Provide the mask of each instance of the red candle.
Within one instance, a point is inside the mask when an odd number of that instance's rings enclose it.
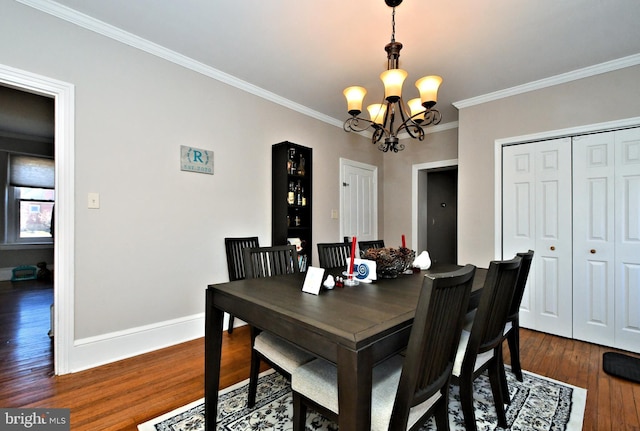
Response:
[[[402,234],[402,247],[405,248],[406,248],[406,243],[405,236],[406,235]]]
[[[348,270],[348,274],[351,278],[353,272],[353,268],[355,255],[356,251],[356,238],[355,235],[352,239],[352,243],[350,260],[350,264]]]

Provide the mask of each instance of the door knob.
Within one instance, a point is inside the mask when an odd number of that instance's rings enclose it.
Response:
[[[555,251],[555,246],[551,246],[550,249],[551,251]]]
[[[596,250],[595,249],[591,249],[590,252],[591,254],[595,254],[596,252]]]

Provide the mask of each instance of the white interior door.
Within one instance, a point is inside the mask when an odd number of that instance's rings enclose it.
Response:
[[[503,258],[511,258],[516,253],[532,249],[536,252],[521,306],[520,321],[522,326],[562,336],[572,337],[572,287],[571,260],[572,256],[571,219],[571,142],[569,137],[541,142],[505,147],[503,153]]]
[[[346,236],[351,237],[356,236],[358,240],[378,240],[377,219],[377,167],[340,158],[341,182],[341,237]]]
[[[573,322],[574,338],[610,346],[614,340],[615,318],[615,283],[614,270],[615,250],[614,229],[616,217],[614,213],[615,181],[614,132],[610,132],[574,137],[573,142],[573,199],[574,209],[573,232],[574,239],[573,258],[573,301],[574,307]]]
[[[616,247],[615,267],[616,299],[616,328],[615,333],[616,347],[640,353],[640,127],[616,132],[615,143],[616,171],[615,176],[616,188],[616,225],[615,229]]]

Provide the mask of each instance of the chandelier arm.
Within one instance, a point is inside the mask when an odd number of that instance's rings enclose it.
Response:
[[[422,113],[418,113],[411,116],[406,109],[404,102],[401,97],[398,103],[401,116],[402,122],[398,127],[396,134],[400,133],[404,128],[411,137],[412,138],[417,139],[421,141],[424,139],[424,131],[419,123],[418,123],[413,119]]]
[[[424,123],[426,125],[435,125],[439,124],[442,118],[441,114],[438,110],[434,109],[430,109],[425,112],[425,116]]]
[[[370,127],[375,125],[374,123],[367,119],[356,116],[352,116],[345,121],[343,125],[343,130],[347,132],[362,132],[366,130]],[[361,121],[365,123],[364,127],[359,125]]]
[[[386,129],[376,124],[373,125],[374,128],[374,132],[371,140],[374,144],[378,142],[386,135],[388,135]]]

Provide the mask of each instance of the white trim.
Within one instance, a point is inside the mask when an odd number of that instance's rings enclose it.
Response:
[[[54,369],[56,374],[67,374],[74,337],[74,215],[74,117],[75,87],[71,84],[0,64],[0,83],[27,91],[53,97],[55,101],[55,177],[56,191],[54,261],[54,301],[55,305],[54,320]],[[58,215],[64,213],[64,218]]]
[[[204,336],[205,317],[204,312],[194,315],[129,329],[77,340],[74,344],[74,357],[69,372],[76,372],[160,349],[202,337]]]
[[[461,109],[529,92],[597,75],[629,67],[640,65],[640,54],[635,54],[629,56],[565,73],[546,78],[521,85],[497,91],[483,95],[452,103],[456,108]]]
[[[555,130],[525,135],[496,139],[494,143],[494,164],[495,168],[494,179],[494,251],[495,259],[502,259],[502,202],[503,198],[502,193],[502,147],[505,146],[552,139],[575,136],[579,135],[640,126],[640,116],[630,118],[575,127]]]
[[[445,167],[458,166],[458,159],[448,159],[450,160],[445,160],[412,165],[412,208],[411,212],[412,218],[412,247],[416,249],[418,242],[418,198],[419,200],[418,191],[418,175],[419,171]]]

